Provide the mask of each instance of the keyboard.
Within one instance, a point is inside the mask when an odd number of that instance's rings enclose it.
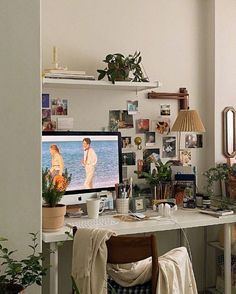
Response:
[[[82,218],[78,220],[72,220],[66,221],[66,226],[70,227],[74,227],[75,226],[78,228],[90,228],[105,227],[118,224],[120,222],[117,220],[115,220],[111,218],[104,218],[92,219],[86,218],[82,219]]]

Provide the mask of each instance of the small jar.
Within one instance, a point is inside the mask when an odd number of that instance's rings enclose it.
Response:
[[[183,208],[187,208],[188,206],[188,199],[189,198],[185,197],[183,199]]]
[[[211,202],[210,197],[208,196],[203,196],[202,205],[203,208],[210,208]]]

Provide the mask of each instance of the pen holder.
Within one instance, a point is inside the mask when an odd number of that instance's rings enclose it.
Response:
[[[128,214],[129,210],[129,198],[120,198],[116,199],[116,209],[118,213],[123,214]]]

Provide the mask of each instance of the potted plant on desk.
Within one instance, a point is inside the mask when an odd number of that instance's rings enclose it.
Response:
[[[68,175],[67,169],[63,175],[57,175],[53,177],[52,176],[47,168],[42,170],[42,197],[44,201],[42,212],[42,227],[43,231],[47,231],[51,232],[59,230],[64,224],[64,216],[66,212],[66,206],[62,204],[59,204],[71,180],[72,175]]]
[[[42,281],[42,277],[46,275],[47,268],[42,265],[43,258],[42,253],[36,253],[38,247],[37,240],[37,234],[33,233],[30,233],[32,242],[29,246],[33,252],[29,256],[21,260],[18,260],[12,257],[17,250],[10,250],[3,244],[8,240],[0,236],[0,260],[2,260],[1,264],[0,279],[0,294],[16,294],[20,293],[29,286],[33,284],[41,285]]]
[[[207,170],[203,174],[207,179],[207,183],[206,190],[208,196],[221,208],[228,208],[228,206],[235,206],[236,204],[236,164],[229,166],[225,163],[216,165],[216,167],[212,167]],[[219,182],[221,186],[221,197],[217,196],[214,195],[214,184],[216,183]],[[225,193],[222,191],[226,189]]]
[[[171,160],[164,163],[159,159],[151,158],[146,159],[150,162],[151,164],[151,162],[155,164],[155,168],[153,169],[151,173],[140,171],[142,172],[135,171],[139,176],[144,177],[146,181],[153,189],[153,198],[156,199],[165,199],[170,197],[171,193],[171,165],[174,163]]]

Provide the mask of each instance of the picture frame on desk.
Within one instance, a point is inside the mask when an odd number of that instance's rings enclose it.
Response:
[[[138,212],[142,212],[146,211],[146,201],[145,197],[141,196],[137,197],[134,197],[130,199],[130,210],[134,213]]]
[[[183,200],[185,197],[190,198],[194,198],[195,200],[196,194],[196,185],[194,180],[179,180],[173,182],[173,198],[175,198],[176,202],[176,203],[178,206],[182,206],[183,204]]]

